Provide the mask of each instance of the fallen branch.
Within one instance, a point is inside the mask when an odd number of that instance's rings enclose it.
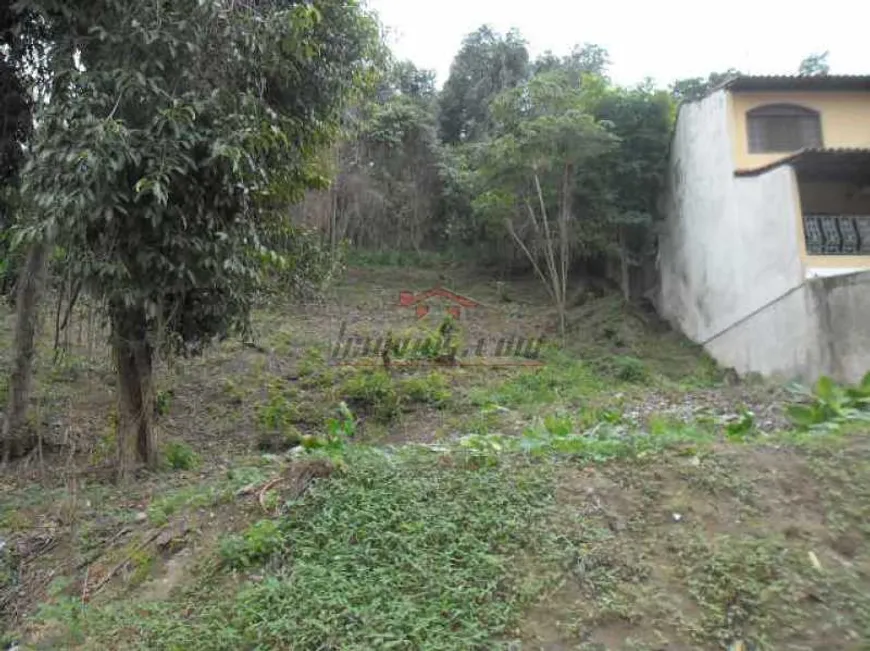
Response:
[[[77,566],[77,570],[80,570],[86,567],[88,567],[105,554],[107,548],[111,548],[116,541],[123,536],[131,532],[131,529],[125,527],[120,530],[104,543],[101,549],[96,552],[83,561]]]
[[[110,570],[107,574],[89,593],[89,597],[96,595],[101,589],[105,587],[118,572],[131,561],[134,555],[159,537],[159,536],[169,528],[163,528],[155,531],[147,538],[143,541],[119,563]],[[90,566],[86,571],[86,577],[90,571]],[[87,585],[84,589],[87,590]]]
[[[284,477],[278,477],[266,483],[260,490],[258,496],[258,501],[262,509],[266,513],[270,513],[266,506],[265,499],[267,492],[273,488],[280,483],[284,481]]]

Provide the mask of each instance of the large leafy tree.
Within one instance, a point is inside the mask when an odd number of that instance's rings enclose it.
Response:
[[[582,75],[591,75],[602,78],[606,77],[610,63],[610,55],[606,49],[596,44],[587,43],[581,46],[576,44],[569,55],[560,57],[549,51],[540,56],[532,65],[533,73],[538,74],[560,70],[569,74],[571,81],[574,85],[579,85]]]
[[[306,188],[324,184],[314,155],[331,140],[343,100],[365,77],[377,39],[376,27],[356,3],[339,0],[292,1],[286,0],[139,2],[135,0],[94,0],[61,3],[45,0],[34,5],[44,11],[61,11],[65,22],[59,47],[77,53],[55,74],[69,91],[50,103],[41,114],[34,149],[23,178],[36,220],[23,234],[34,239],[53,237],[69,254],[72,272],[106,309],[119,378],[119,472],[125,476],[141,461],[153,467],[158,458],[152,418],[153,408],[152,367],[155,349],[160,345],[184,352],[195,351],[215,336],[246,327],[253,292],[259,280],[263,262],[279,257],[263,245],[262,233],[286,203],[300,198]]]
[[[503,36],[485,25],[465,38],[461,49],[453,61],[449,77],[444,86],[441,96],[440,131],[444,141],[452,144],[479,140],[486,134],[490,124],[489,104],[494,97],[504,90],[516,87],[527,79],[529,67],[529,56],[525,40],[517,31],[511,31]]]
[[[599,162],[616,144],[616,140],[604,125],[595,119],[589,95],[572,83],[571,76],[561,70],[536,76],[522,87],[502,93],[494,102],[493,111],[498,135],[482,148],[480,174],[487,189],[476,201],[477,210],[496,219],[502,219],[508,233],[525,255],[549,293],[558,311],[561,333],[565,334],[568,280],[573,255],[589,235],[597,232],[602,215],[577,202],[578,182],[592,176]]]
[[[654,88],[650,83],[633,88],[608,87],[598,97],[594,111],[596,118],[610,125],[610,132],[619,139],[619,143],[602,161],[598,176],[607,189],[608,223],[606,241],[602,243],[601,253],[618,256],[621,266],[621,280],[625,294],[630,295],[634,290],[631,285],[632,269],[639,267],[653,254],[655,245],[653,223],[658,216],[657,205],[666,169],[673,115],[673,102],[668,93]]]
[[[9,230],[16,218],[20,172],[33,126],[34,105],[48,79],[46,68],[46,48],[49,37],[49,25],[34,11],[5,2],[0,8],[0,294],[10,290],[16,274],[16,265],[12,263],[9,245]]]

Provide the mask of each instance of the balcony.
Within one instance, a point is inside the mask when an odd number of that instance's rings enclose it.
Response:
[[[806,214],[803,219],[807,254],[811,256],[860,256],[865,255],[870,256],[870,214],[860,215],[822,215]]]

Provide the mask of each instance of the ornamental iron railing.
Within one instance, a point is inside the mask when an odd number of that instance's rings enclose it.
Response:
[[[808,255],[870,255],[870,215],[804,215],[804,233]]]

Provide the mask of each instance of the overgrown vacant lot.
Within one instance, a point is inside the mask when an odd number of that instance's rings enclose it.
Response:
[[[258,312],[251,342],[226,341],[197,358],[161,365],[157,398],[166,469],[123,488],[110,484],[115,417],[112,372],[94,325],[78,314],[70,327],[70,349],[52,363],[52,333],[46,332],[38,372],[34,423],[44,447],[0,477],[0,611],[6,639],[28,649],[524,649],[671,649],[866,649],[870,637],[870,437],[858,427],[814,434],[791,431],[783,413],[788,394],[769,382],[736,382],[648,312],[578,286],[565,346],[557,345],[552,316],[536,285],[527,281],[490,281],[447,267],[431,269],[355,267],[325,300],[303,306],[272,303]],[[499,339],[547,337],[538,368],[504,355],[486,365],[455,365],[425,347],[403,356],[352,358],[358,366],[328,363],[343,323],[346,342],[409,337],[421,342],[437,340],[443,314],[437,302],[423,322],[399,302],[399,291],[421,291],[440,283],[478,301],[448,336],[462,351],[484,338],[493,352]]]

